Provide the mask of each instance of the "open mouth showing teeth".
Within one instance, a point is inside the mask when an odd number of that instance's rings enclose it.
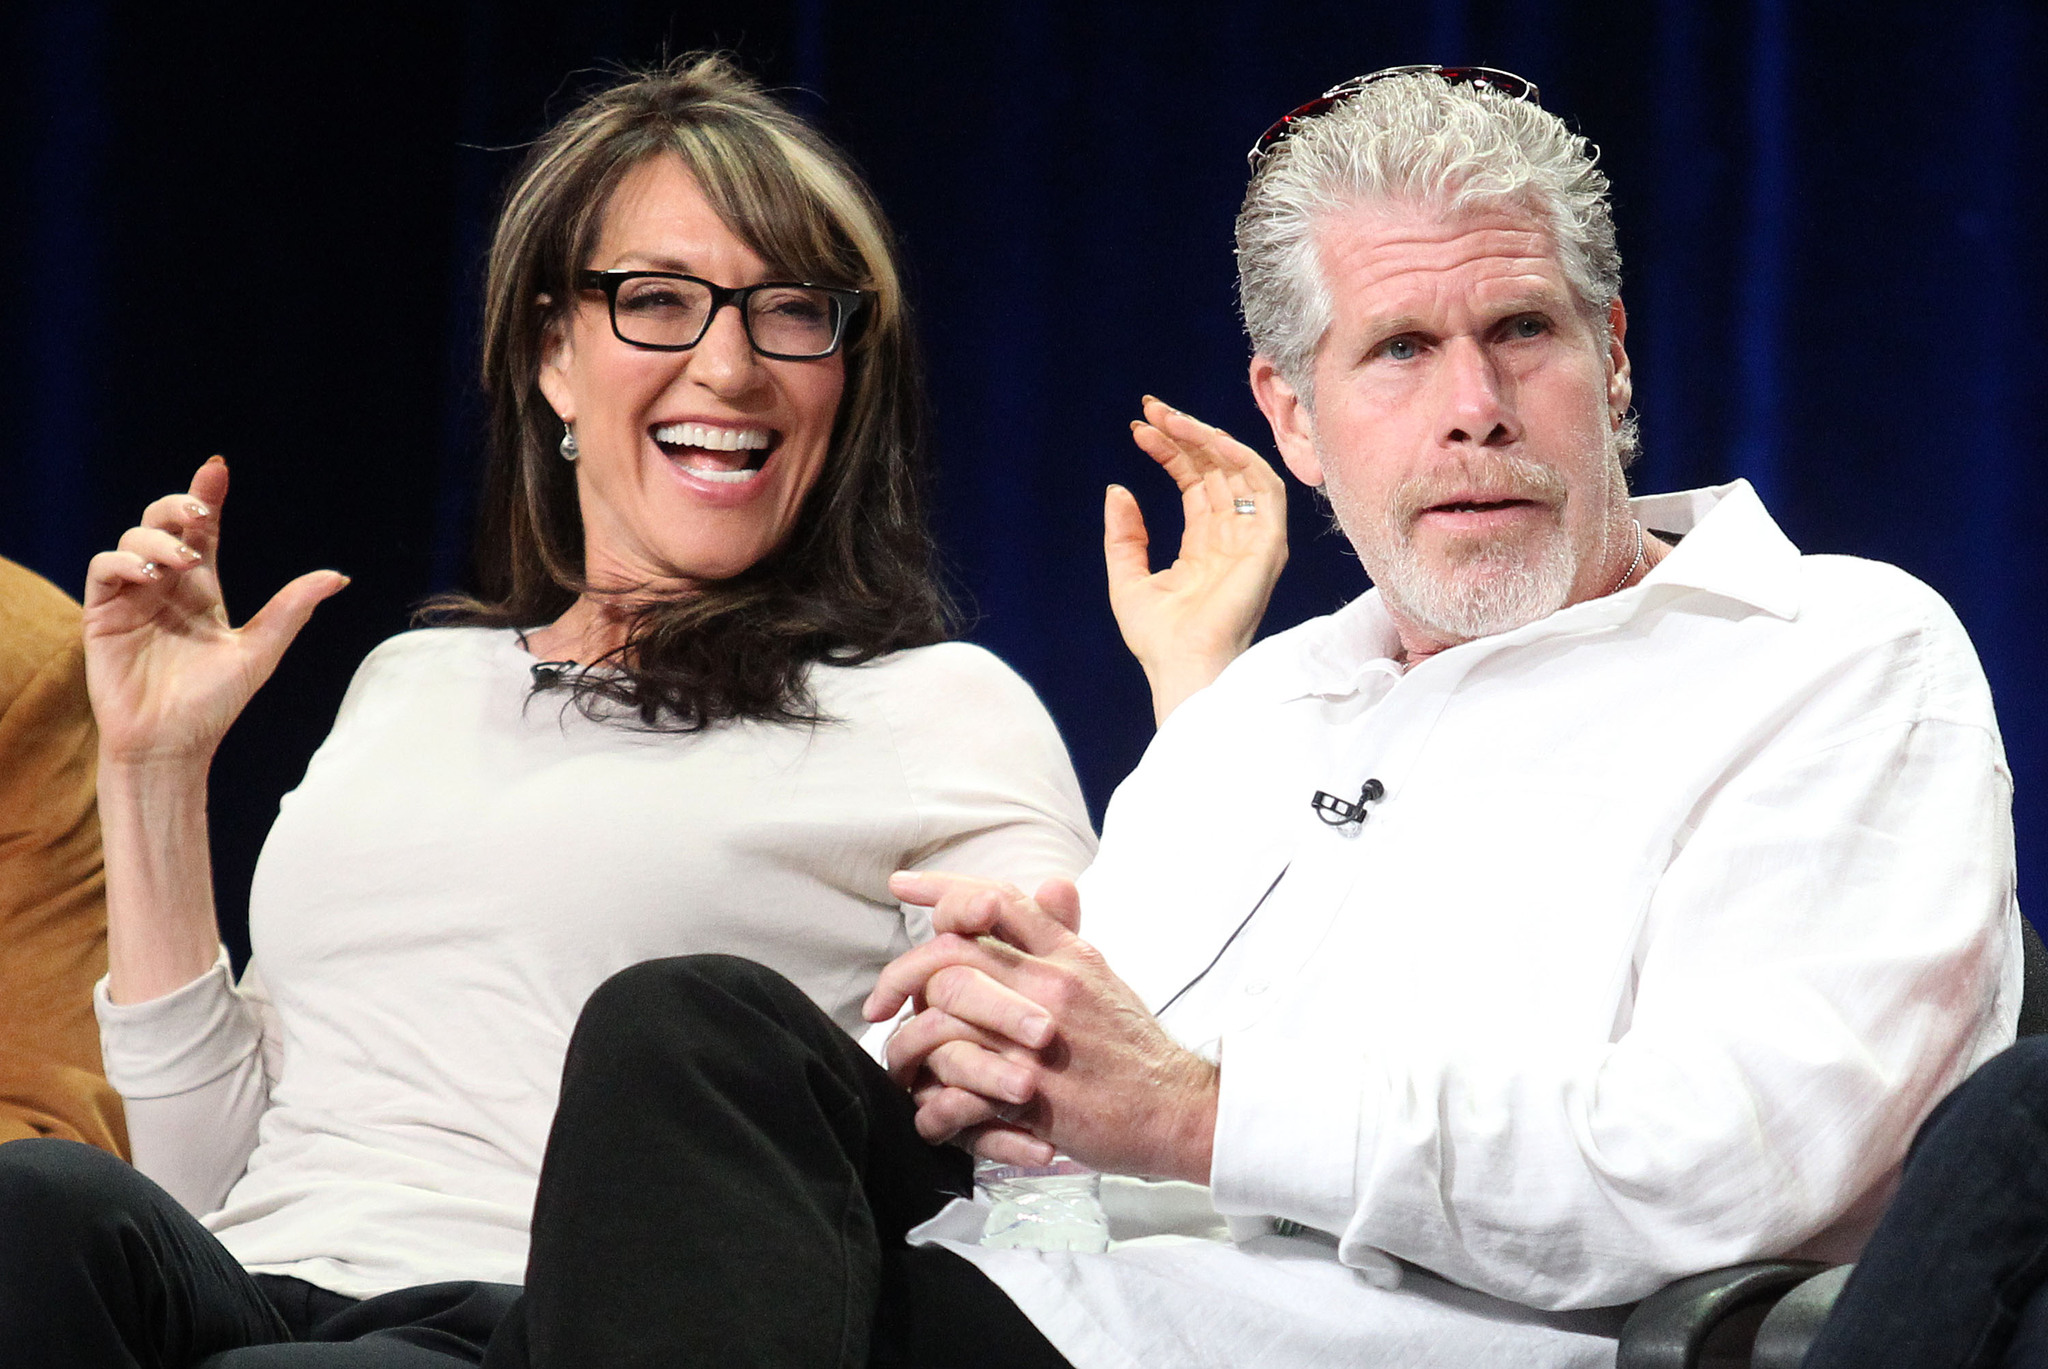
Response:
[[[693,476],[716,483],[741,484],[756,478],[765,465],[776,443],[774,435],[766,428],[730,428],[699,423],[679,423],[656,426],[650,434],[665,455]]]

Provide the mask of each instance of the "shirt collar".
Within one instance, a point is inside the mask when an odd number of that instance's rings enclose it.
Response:
[[[1742,603],[1776,617],[1791,620],[1798,612],[1796,567],[1801,553],[1777,525],[1748,481],[1739,479],[1729,484],[1631,500],[1632,513],[1648,529],[1683,534],[1684,540],[1643,582],[1696,589]]]
[[[1569,607],[1535,623],[1450,650],[1499,649],[1601,624],[1625,622],[1651,600],[1650,588],[1663,586],[1712,594],[1786,620],[1796,616],[1798,605],[1795,568],[1801,554],[1770,516],[1749,481],[1740,479],[1724,485],[1631,499],[1631,512],[1647,530],[1679,534],[1684,540],[1638,584],[1622,592]],[[1399,637],[1377,589],[1373,589],[1324,620],[1323,630],[1306,635],[1288,699],[1312,695],[1339,696],[1355,693],[1368,673],[1399,674]]]

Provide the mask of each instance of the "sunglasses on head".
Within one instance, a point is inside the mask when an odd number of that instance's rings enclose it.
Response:
[[[1285,114],[1264,131],[1247,154],[1248,163],[1255,171],[1262,159],[1304,123],[1319,116],[1378,81],[1409,75],[1435,75],[1451,85],[1467,85],[1540,105],[1538,85],[1509,71],[1480,66],[1448,66],[1420,64],[1391,67],[1347,80],[1325,91],[1321,96]]]

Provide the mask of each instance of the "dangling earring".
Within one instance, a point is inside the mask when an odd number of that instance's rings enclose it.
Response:
[[[580,450],[572,427],[565,423],[565,430],[559,444],[559,450],[564,461],[575,462],[580,457]]]

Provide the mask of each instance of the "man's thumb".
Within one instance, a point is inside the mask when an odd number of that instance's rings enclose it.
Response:
[[[1121,485],[1110,485],[1105,493],[1104,522],[1104,554],[1109,583],[1114,586],[1127,581],[1142,580],[1151,573],[1149,561],[1149,535],[1135,497]]]

